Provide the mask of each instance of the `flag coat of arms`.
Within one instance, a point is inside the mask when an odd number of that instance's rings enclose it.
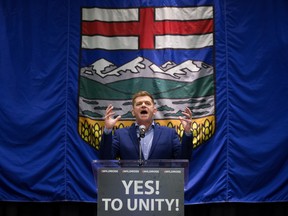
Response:
[[[89,144],[97,149],[103,132],[105,109],[111,103],[114,107],[116,114],[123,116],[115,128],[130,126],[134,121],[131,111],[132,106],[131,101],[133,94],[141,90],[145,90],[151,93],[155,98],[158,111],[155,117],[156,123],[170,127],[174,127],[181,137],[183,131],[183,127],[178,119],[185,107],[189,107],[193,114],[193,124],[192,129],[193,137],[193,147],[197,147],[212,136],[215,130],[215,99],[214,64],[213,59],[214,51],[214,15],[213,6],[188,6],[184,7],[167,6],[163,7],[142,7],[110,8],[92,7],[82,8],[81,33],[81,53],[79,73],[79,107],[78,130],[81,137]]]

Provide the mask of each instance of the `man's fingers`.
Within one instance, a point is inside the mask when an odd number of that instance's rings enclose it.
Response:
[[[116,117],[116,119],[117,121],[121,119],[121,116],[120,115]]]
[[[110,103],[106,109],[105,116],[104,118],[106,118],[104,119],[111,118],[111,115],[112,117],[115,113],[114,111],[113,113],[113,108],[114,108]]]
[[[111,112],[107,112],[104,118],[107,119],[107,118],[111,118],[111,116],[115,115],[115,112],[109,111]]]
[[[187,107],[184,109],[186,110],[181,113],[187,117],[185,118],[187,118],[191,119],[192,117],[192,111]]]
[[[110,103],[106,109],[106,113],[108,113],[112,111],[113,109],[113,107]]]
[[[191,119],[192,116],[189,114],[185,112],[182,112],[182,113],[186,118]]]

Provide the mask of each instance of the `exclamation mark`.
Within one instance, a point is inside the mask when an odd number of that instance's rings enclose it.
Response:
[[[155,184],[156,189],[155,187],[156,190],[155,193],[157,195],[159,195],[160,191],[159,193],[159,181],[156,181]]]
[[[174,200],[176,201],[176,206],[175,210],[178,211],[179,211],[179,199]]]

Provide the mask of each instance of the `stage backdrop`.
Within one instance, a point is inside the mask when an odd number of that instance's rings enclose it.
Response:
[[[264,0],[260,2],[248,0],[153,0],[130,1],[76,0],[0,0],[0,156],[0,201],[80,201],[95,202],[97,195],[90,162],[98,158],[97,151],[103,128],[103,114],[106,106],[112,102],[118,115],[122,115],[122,120],[116,127],[126,127],[132,123],[130,98],[134,92],[144,89],[154,94],[159,112],[154,120],[159,124],[175,128],[180,136],[184,130],[177,118],[187,105],[193,111],[193,154],[190,164],[189,180],[185,196],[185,204],[220,202],[265,202],[288,201],[288,135],[287,131],[288,65],[288,2],[284,0]]]

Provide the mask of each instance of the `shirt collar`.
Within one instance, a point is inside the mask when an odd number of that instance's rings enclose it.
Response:
[[[152,129],[154,129],[155,125],[155,124],[154,120],[150,126],[146,131],[148,131]],[[139,126],[140,126],[136,121],[135,123],[136,129],[139,130]]]

